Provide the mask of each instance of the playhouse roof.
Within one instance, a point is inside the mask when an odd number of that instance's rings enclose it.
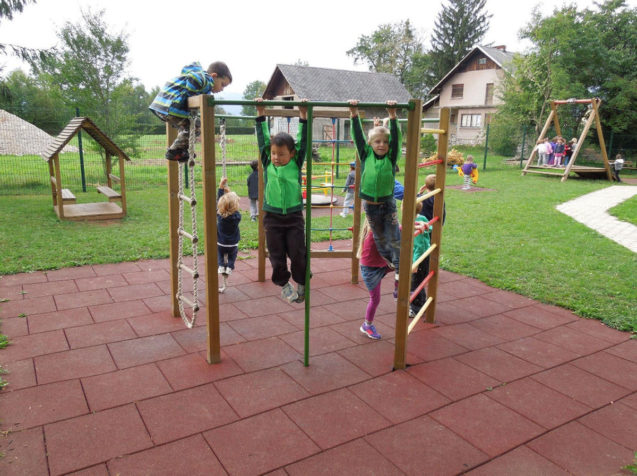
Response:
[[[75,134],[81,130],[86,132],[109,153],[116,156],[122,157],[130,162],[130,157],[123,151],[103,132],[96,126],[94,122],[87,117],[75,117],[70,121],[53,142],[50,143],[44,153],[41,154],[42,158],[47,162],[62,150],[67,143],[72,139]]]
[[[384,102],[388,100],[395,100],[402,103],[407,102],[411,99],[411,95],[395,76],[388,73],[364,72],[304,66],[278,64],[275,69],[262,96],[266,99],[270,99],[280,94],[283,83],[287,82],[291,91],[299,98],[306,98],[311,101],[333,101],[338,102],[356,99],[362,102]]]

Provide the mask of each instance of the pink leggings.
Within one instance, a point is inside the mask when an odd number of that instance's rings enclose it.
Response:
[[[367,307],[366,311],[365,320],[370,323],[374,320],[375,313],[380,303],[381,297],[381,282],[379,282],[377,286],[370,292],[370,300]]]

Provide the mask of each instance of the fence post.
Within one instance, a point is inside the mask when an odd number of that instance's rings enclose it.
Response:
[[[81,130],[77,134],[78,139],[79,155],[80,161],[80,165],[81,179],[83,193],[87,191],[86,186],[85,170],[84,163],[83,151],[82,138]],[[76,117],[80,117],[79,113],[79,109],[80,108],[76,107]]]
[[[490,123],[487,123],[487,127],[485,143],[484,155],[483,170],[486,170],[486,163],[487,157],[488,145],[489,135]]]
[[[520,154],[520,168],[524,167],[523,166],[523,162],[525,143],[526,134],[527,128],[525,124],[523,127],[523,133],[521,149]]]

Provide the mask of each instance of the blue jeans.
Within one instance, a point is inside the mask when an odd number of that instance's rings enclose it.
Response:
[[[218,266],[226,267],[234,270],[235,266],[235,262],[237,257],[238,251],[238,246],[228,246],[218,245]]]
[[[395,200],[392,197],[391,201],[374,204],[364,201],[364,210],[371,229],[378,252],[387,262],[392,264],[397,275],[399,270],[400,245],[401,235],[397,215]]]

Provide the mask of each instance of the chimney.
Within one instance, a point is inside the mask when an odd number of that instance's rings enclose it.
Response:
[[[499,46],[495,46],[494,48],[500,50],[504,52],[506,52],[506,45],[497,45]]]

